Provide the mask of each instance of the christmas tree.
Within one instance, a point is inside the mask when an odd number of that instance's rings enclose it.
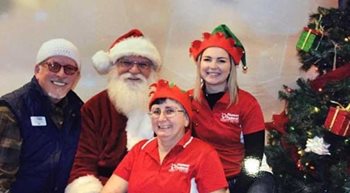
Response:
[[[280,193],[319,193],[323,192],[338,193],[350,192],[350,95],[350,6],[348,2],[344,8],[328,8],[319,7],[316,13],[310,15],[309,24],[304,28],[296,45],[301,65],[300,69],[306,71],[317,68],[317,76],[314,80],[300,78],[296,81],[298,87],[294,89],[286,86],[279,93],[280,99],[286,102],[285,108],[281,114],[273,115],[273,122],[266,125],[269,130],[269,144],[266,148],[267,163],[272,167]]]

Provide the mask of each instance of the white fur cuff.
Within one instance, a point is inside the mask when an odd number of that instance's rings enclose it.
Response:
[[[65,193],[100,193],[101,189],[102,191],[103,186],[99,179],[92,175],[86,175],[88,176],[83,176],[76,179],[69,184],[68,185],[65,190]]]

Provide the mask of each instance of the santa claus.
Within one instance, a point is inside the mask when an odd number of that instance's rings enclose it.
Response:
[[[123,158],[129,149],[136,143],[142,139],[153,137],[150,118],[147,114],[147,108],[149,85],[157,79],[161,63],[160,55],[157,49],[149,39],[145,38],[140,30],[134,29],[120,37],[112,44],[107,52],[101,51],[98,52],[92,57],[95,69],[101,74],[108,74],[108,88],[94,96],[85,103],[81,111],[82,121],[80,139],[73,166],[70,175],[69,184],[66,188],[65,193],[98,193],[101,189],[116,167]]]

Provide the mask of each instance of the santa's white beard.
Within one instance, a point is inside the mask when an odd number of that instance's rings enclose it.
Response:
[[[149,89],[149,85],[156,80],[156,75],[153,71],[147,80],[143,75],[136,75],[143,81],[132,82],[127,80],[127,78],[133,76],[129,73],[125,73],[120,76],[112,74],[110,76],[108,87],[108,94],[110,99],[115,106],[118,111],[126,115],[128,119],[126,127],[127,135],[127,149],[129,150],[138,142],[143,139],[148,139],[153,137],[153,133],[152,126],[150,118],[147,113],[148,111]]]
[[[110,99],[115,106],[117,110],[127,115],[131,112],[137,109],[139,110],[148,111],[149,90],[149,86],[156,80],[156,76],[154,72],[151,73],[148,79],[147,79],[141,74],[136,75],[136,77],[143,81],[131,81],[126,79],[129,77],[135,76],[129,73],[125,73],[119,76],[115,72],[111,71],[112,74],[110,74],[108,88],[108,94]]]

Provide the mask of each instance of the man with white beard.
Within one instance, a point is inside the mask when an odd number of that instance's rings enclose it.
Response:
[[[112,44],[107,52],[101,51],[98,52],[92,57],[95,69],[101,74],[108,74],[108,88],[94,96],[86,102],[81,111],[82,115],[82,128],[78,147],[68,185],[65,191],[67,193],[98,193],[101,189],[116,167],[133,145],[143,139],[153,137],[150,118],[147,113],[148,111],[147,106],[149,89],[149,85],[157,80],[159,70],[161,63],[160,55],[156,47],[137,29],[133,29],[120,37]]]

